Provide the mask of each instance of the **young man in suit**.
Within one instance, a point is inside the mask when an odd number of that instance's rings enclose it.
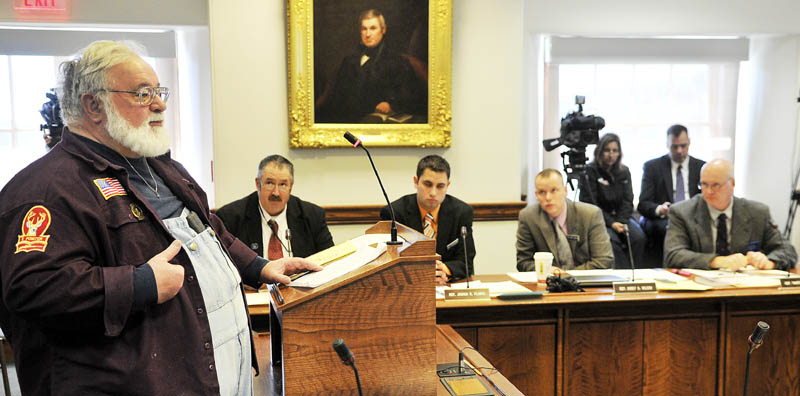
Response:
[[[690,198],[700,193],[699,185],[700,171],[705,162],[688,155],[690,143],[687,127],[677,124],[671,126],[667,131],[667,145],[669,149],[669,154],[648,161],[644,164],[641,188],[637,210],[641,215],[640,223],[648,241],[648,251],[652,252],[650,261],[656,261],[647,266],[661,267],[660,261],[663,256],[663,244],[668,223],[667,214],[670,205]]]
[[[291,255],[297,257],[306,257],[335,245],[326,223],[324,210],[315,204],[304,201],[291,194],[293,183],[293,164],[281,155],[270,155],[260,162],[255,180],[256,192],[222,207],[216,211],[216,215],[222,219],[227,229],[259,255],[270,259],[288,257],[291,249]],[[290,232],[287,238],[287,228]]]
[[[450,166],[445,159],[437,155],[430,155],[423,158],[418,162],[416,174],[413,180],[417,192],[402,197],[391,204],[397,221],[422,233],[429,237],[436,239],[436,251],[442,259],[436,261],[436,282],[441,285],[467,277],[467,261],[469,265],[469,275],[473,274],[475,250],[472,232],[473,210],[470,205],[446,193],[450,183]],[[390,220],[391,216],[388,206],[381,209],[381,219]],[[462,227],[466,227],[466,258],[460,231]],[[457,244],[448,249],[448,244],[459,239]]]
[[[770,215],[769,208],[761,203],[733,196],[735,181],[733,174],[733,164],[725,160],[715,159],[704,166],[701,175],[702,195],[669,207],[669,224],[665,245],[665,267],[739,270],[749,265],[757,269],[775,269],[788,270],[794,267],[797,261],[797,254],[793,246],[781,236]]]
[[[596,206],[580,202],[574,202],[566,198],[567,191],[561,173],[555,169],[549,168],[540,172],[535,179],[537,204],[530,205],[520,212],[516,246],[517,252],[517,270],[522,271],[535,271],[533,256],[535,252],[551,252],[554,256],[554,268],[566,270],[573,269],[592,269],[611,268],[614,258],[609,237],[607,233],[602,211]]]

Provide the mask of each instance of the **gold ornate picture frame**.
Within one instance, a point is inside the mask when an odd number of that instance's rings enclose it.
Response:
[[[350,146],[342,135],[348,130],[369,146],[400,147],[449,147],[451,143],[451,124],[452,0],[389,0],[368,2],[361,0],[287,0],[289,139],[291,148],[321,148]],[[375,39],[365,35],[371,21],[379,21],[383,31],[378,45],[371,46]],[[372,85],[358,74],[380,61],[385,66],[370,76],[377,82]],[[367,115],[363,110],[372,108],[373,101],[396,102],[387,107],[378,107]],[[374,99],[389,95],[392,100]],[[376,8],[368,11],[366,4]]]

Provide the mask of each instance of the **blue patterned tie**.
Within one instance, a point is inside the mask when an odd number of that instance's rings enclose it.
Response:
[[[682,165],[679,165],[677,169],[676,176],[676,185],[675,196],[674,201],[675,203],[680,202],[686,199],[685,192],[684,182],[682,174]]]
[[[717,221],[716,253],[719,256],[726,256],[730,254],[728,247],[727,229],[726,218],[727,216],[723,213],[718,216]]]

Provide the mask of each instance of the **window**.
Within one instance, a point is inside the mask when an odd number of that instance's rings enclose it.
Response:
[[[0,55],[0,158],[2,158],[0,169],[0,189],[4,186],[15,174],[47,152],[40,125],[45,122],[39,112],[43,104],[50,100],[44,95],[57,85],[58,65],[68,57]],[[153,66],[160,78],[162,85],[170,87],[173,93],[169,100],[169,106],[178,109],[178,99],[175,73],[175,60],[171,59],[144,57],[143,59]],[[178,111],[168,113],[165,125],[172,138],[172,147],[176,147],[176,140],[180,138],[177,128]]]
[[[639,63],[593,64],[548,64],[546,74],[550,91],[545,93],[545,114],[544,127],[548,137],[557,137],[561,118],[571,111],[577,110],[574,100],[576,95],[585,95],[584,115],[593,114],[604,118],[606,125],[599,134],[614,132],[620,136],[623,152],[623,162],[631,171],[635,205],[641,188],[642,167],[645,161],[668,154],[666,130],[672,124],[682,124],[688,128],[691,141],[690,155],[706,160],[717,158],[733,159],[738,63]],[[563,169],[558,150],[544,155],[544,166]],[[586,155],[592,162],[595,145],[589,145]]]
[[[48,56],[0,56],[0,157],[3,165],[0,169],[0,187],[5,185],[17,172],[46,152],[46,147],[39,126],[45,122],[38,112],[48,100],[45,95],[55,84],[56,58]]]

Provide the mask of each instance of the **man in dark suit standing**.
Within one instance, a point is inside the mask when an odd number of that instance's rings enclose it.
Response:
[[[667,215],[670,205],[687,199],[699,193],[700,170],[705,162],[688,155],[690,142],[686,126],[676,124],[671,126],[667,131],[667,143],[670,153],[661,157],[650,160],[644,164],[641,188],[637,210],[642,216],[640,223],[648,239],[648,251],[653,253],[650,257],[655,257],[658,262],[663,256],[663,245],[668,222]]]
[[[774,269],[789,270],[797,264],[797,254],[793,246],[781,236],[770,215],[769,209],[765,204],[732,196],[735,183],[732,164],[726,160],[715,159],[703,167],[701,178],[702,194],[673,206],[669,209],[669,224],[665,245],[665,267],[739,270],[749,265],[757,269]]]
[[[255,183],[257,188],[256,192],[222,207],[216,211],[216,215],[222,219],[227,229],[261,256],[271,259],[291,256],[306,257],[335,245],[326,223],[324,210],[320,207],[291,195],[293,184],[293,164],[281,155],[270,155],[260,162]]]
[[[417,166],[416,175],[413,179],[417,193],[404,196],[392,203],[397,221],[422,233],[436,240],[436,251],[442,259],[436,261],[436,282],[441,285],[467,277],[467,259],[469,263],[469,275],[473,274],[475,250],[472,232],[473,211],[472,206],[446,193],[450,183],[450,166],[445,159],[437,155],[430,155],[421,159]],[[466,245],[466,258],[460,235],[462,226],[467,228]],[[390,220],[391,216],[388,205],[380,211],[382,220]],[[458,244],[448,249],[447,245],[458,239]]]

